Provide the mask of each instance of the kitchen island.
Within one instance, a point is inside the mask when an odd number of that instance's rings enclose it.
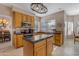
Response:
[[[52,43],[53,39],[53,35],[51,34],[44,34],[40,35],[35,35],[28,37],[29,36],[24,37],[24,42],[23,55],[26,56],[51,56],[51,55],[53,51],[53,41]]]

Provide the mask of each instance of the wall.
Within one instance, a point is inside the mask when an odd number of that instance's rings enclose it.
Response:
[[[74,34],[79,35],[79,26],[77,29],[78,24],[77,26],[77,22],[79,22],[79,15],[67,15],[65,21],[69,22],[73,22],[73,33],[76,33]]]
[[[76,35],[79,35],[79,25],[76,24],[79,23],[79,15],[74,15],[73,18],[74,16],[73,20],[74,18],[74,31]]]
[[[64,11],[60,11],[60,12],[55,13],[56,25],[56,31],[64,31]]]
[[[3,5],[0,4],[0,18],[6,18],[8,22],[8,24],[6,28],[3,30],[9,30],[11,34],[11,39],[12,39],[12,9]],[[0,48],[0,49],[3,48],[13,45],[11,44],[12,40],[11,41],[10,44],[4,45]]]
[[[11,27],[12,23],[12,12],[11,8],[1,5],[0,6],[0,18],[6,18],[9,23],[5,29],[11,30],[12,26]]]
[[[11,8],[4,6],[0,4],[0,15],[11,16],[12,16],[12,13]]]
[[[19,8],[13,7],[12,10],[13,11],[19,12],[27,15],[35,16],[33,13],[27,12]]]
[[[56,30],[59,31],[64,31],[64,11],[61,11],[57,12],[53,14],[43,17],[42,16],[42,20],[48,20],[46,21],[51,20],[56,20]],[[61,25],[61,26],[60,27],[60,25]]]
[[[35,32],[39,32],[40,30],[40,21],[38,20],[40,20],[38,16],[35,16]]]

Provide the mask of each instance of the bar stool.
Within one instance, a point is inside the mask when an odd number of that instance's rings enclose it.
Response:
[[[79,36],[77,34],[76,36],[74,32],[74,45],[75,43],[75,42],[79,42],[79,38],[78,40]]]
[[[4,42],[3,35],[1,31],[0,32],[0,43]]]
[[[10,41],[11,39],[11,37],[10,32],[6,31],[8,32],[4,32],[4,39],[5,43],[6,41]]]

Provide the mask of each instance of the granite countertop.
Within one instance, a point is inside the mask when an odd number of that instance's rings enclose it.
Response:
[[[24,40],[27,40],[33,43],[35,43],[45,39],[50,37],[54,35],[52,34],[44,34],[40,35],[36,35],[25,37],[24,36]]]

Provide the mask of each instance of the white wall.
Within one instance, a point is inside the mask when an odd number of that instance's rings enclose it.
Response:
[[[61,12],[57,12],[55,15],[56,23],[56,31],[64,31],[64,11],[59,11]]]
[[[12,12],[11,8],[4,6],[0,4],[0,18],[6,18],[8,22],[8,24],[6,28],[3,30],[9,30],[11,34],[11,41],[9,45],[5,45],[7,46],[12,45]],[[4,46],[3,45],[3,47],[4,47]]]

